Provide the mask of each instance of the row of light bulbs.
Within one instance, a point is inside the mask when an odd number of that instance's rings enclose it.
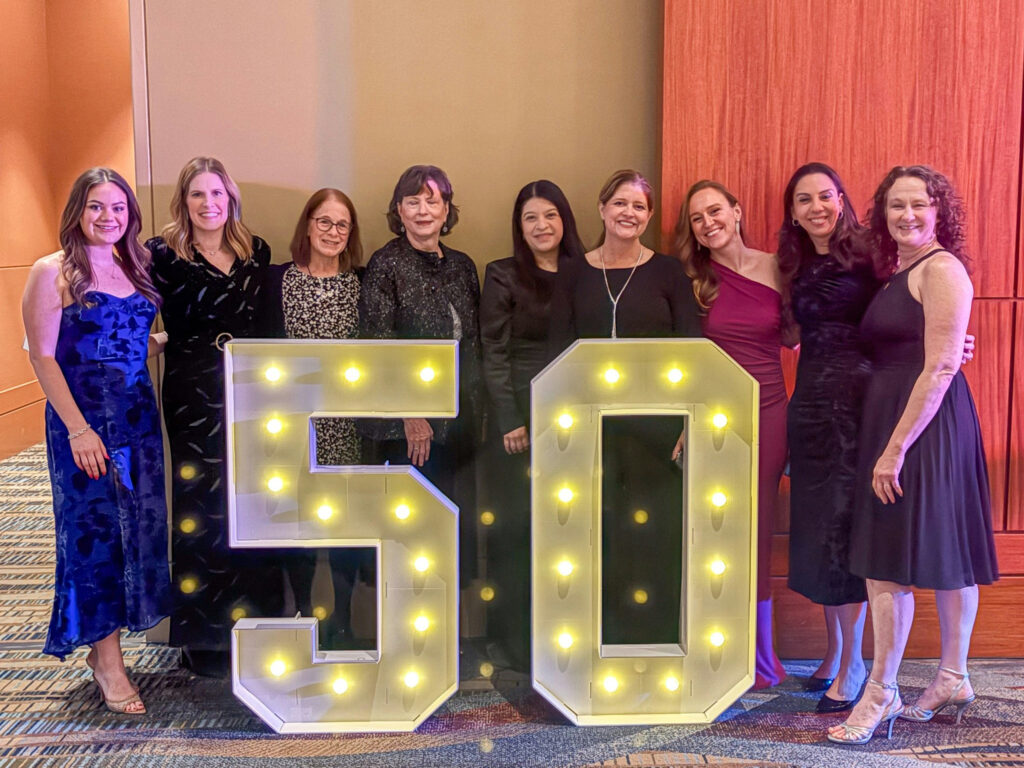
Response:
[[[275,365],[270,365],[264,371],[264,376],[267,381],[276,384],[282,380],[284,373],[281,368]],[[342,373],[343,378],[350,383],[356,383],[362,378],[363,374],[362,370],[356,366],[348,366]],[[427,365],[420,368],[417,372],[419,379],[425,383],[429,383],[434,381],[436,377],[436,371],[432,366]]]

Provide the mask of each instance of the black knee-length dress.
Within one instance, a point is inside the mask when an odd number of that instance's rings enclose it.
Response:
[[[851,542],[851,570],[860,576],[928,589],[949,590],[990,583],[998,578],[987,472],[976,409],[963,372],[957,371],[934,417],[907,451],[899,479],[904,493],[894,504],[883,505],[870,488],[873,470],[902,414],[924,363],[924,309],[909,293],[908,275],[936,252],[897,274],[876,294],[861,323],[861,334],[873,369],[865,395],[861,427],[856,496]]]

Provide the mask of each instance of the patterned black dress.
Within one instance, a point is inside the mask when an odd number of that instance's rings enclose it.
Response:
[[[170,643],[197,651],[227,651],[230,647],[230,629],[236,619],[245,616],[277,616],[280,610],[280,590],[267,590],[267,583],[280,583],[280,571],[268,565],[262,551],[229,549],[226,508],[223,352],[217,346],[218,339],[255,336],[261,290],[271,254],[267,243],[254,237],[252,258],[244,262],[236,260],[227,275],[210,264],[194,249],[191,261],[179,258],[160,237],[146,243],[152,254],[152,278],[163,299],[161,313],[168,334],[162,392],[164,416],[171,453],[172,481],[172,577],[179,599],[171,621]]]
[[[861,352],[859,323],[879,284],[867,267],[846,271],[832,256],[822,256],[804,267],[792,284],[793,313],[801,329],[801,344],[795,390],[789,405],[788,421],[791,479],[791,502],[789,587],[818,604],[835,605],[866,601],[865,581],[849,572],[850,525],[855,485],[859,427],[863,394],[871,368]]]

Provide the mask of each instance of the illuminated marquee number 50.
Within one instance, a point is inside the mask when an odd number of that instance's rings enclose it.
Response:
[[[692,723],[712,721],[753,684],[754,650],[758,404],[758,383],[718,347],[708,340],[586,340],[577,342],[532,381],[533,687],[576,724],[584,725]],[[682,553],[682,600],[679,643],[668,645],[601,645],[601,415],[659,413],[688,414]],[[647,512],[634,513],[636,524],[646,524]]]
[[[458,391],[457,343],[452,341],[235,341],[226,344],[226,393],[230,545],[234,547],[298,547],[369,546],[378,549],[377,651],[323,652],[317,650],[316,619],[242,618],[232,631],[232,682],[234,694],[277,732],[405,731],[414,729],[456,691],[458,679],[457,595],[458,589],[457,508],[410,466],[317,466],[312,416],[384,417],[452,417],[457,415]]]

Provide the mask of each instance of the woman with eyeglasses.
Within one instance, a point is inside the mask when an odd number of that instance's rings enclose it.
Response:
[[[322,188],[309,198],[300,214],[290,246],[293,261],[269,267],[265,292],[266,336],[299,339],[349,339],[357,336],[362,252],[358,219],[354,205],[348,196],[338,189]],[[351,548],[330,548],[329,554],[335,599],[333,610],[328,608],[321,624],[321,642],[328,647],[351,646],[350,602],[357,568],[362,560],[359,551]],[[322,465],[359,464],[361,457],[360,439],[352,418],[314,418],[313,423],[316,436],[316,463]],[[312,584],[319,550],[297,550],[287,558],[287,571],[298,609],[305,616],[313,615]]]

